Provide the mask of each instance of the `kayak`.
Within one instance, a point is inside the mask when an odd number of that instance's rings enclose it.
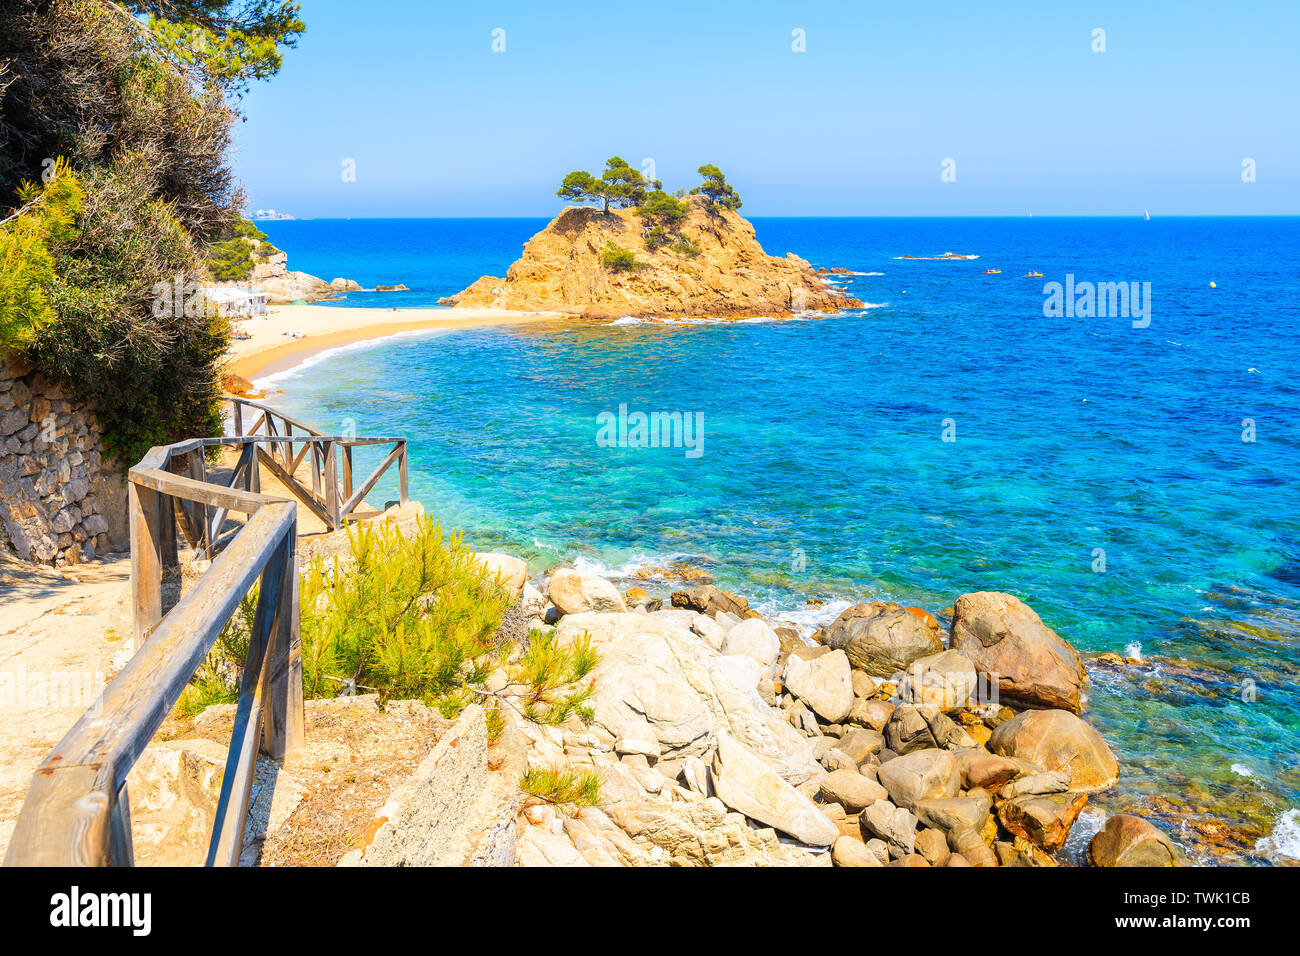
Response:
[[[1036,278],[1043,277],[1043,273],[1034,272],[1027,273],[1025,277],[1029,277]]]
[[[999,274],[1003,271],[999,269],[988,269],[990,270],[985,270],[983,274],[988,275],[995,274]]]

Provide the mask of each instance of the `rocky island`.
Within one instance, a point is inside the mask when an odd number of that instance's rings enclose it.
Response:
[[[782,258],[767,254],[757,240],[753,226],[738,213],[740,199],[715,166],[700,167],[705,183],[693,190],[672,195],[615,156],[599,179],[587,173],[570,173],[559,193],[562,197],[602,203],[602,208],[571,206],[525,244],[522,255],[503,277],[484,276],[458,294],[440,300],[443,305],[557,312],[600,318],[682,316],[788,316],[804,312],[833,312],[861,307],[863,303],[832,288],[805,259],[791,253]]]

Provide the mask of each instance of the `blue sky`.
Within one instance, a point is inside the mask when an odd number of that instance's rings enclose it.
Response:
[[[308,30],[280,73],[245,96],[234,159],[254,209],[270,207],[302,217],[548,216],[564,206],[553,194],[565,171],[598,168],[613,154],[639,166],[649,158],[668,189],[696,184],[699,164],[718,163],[743,195],[746,215],[1085,215],[1300,214],[1300,2],[1202,3],[745,2],[535,3],[302,0]],[[1244,159],[1255,160],[1256,182],[1242,182]],[[356,181],[342,181],[343,161],[355,160]],[[496,28],[505,30],[505,53],[491,50]],[[1095,28],[1105,29],[1105,53],[1093,52]],[[806,52],[791,50],[795,29],[804,31]],[[954,160],[955,182],[941,179],[945,159]]]

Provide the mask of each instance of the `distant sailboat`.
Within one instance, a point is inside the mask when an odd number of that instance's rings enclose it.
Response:
[[[1150,219],[1149,210],[1145,209],[1144,210],[1144,219],[1147,221],[1151,220]]]

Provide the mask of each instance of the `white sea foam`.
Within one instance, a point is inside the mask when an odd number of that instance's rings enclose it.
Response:
[[[1230,767],[1231,771],[1244,778],[1249,778],[1255,776],[1254,772],[1248,767],[1239,763],[1233,763]]]
[[[775,601],[762,602],[754,608],[773,624],[791,626],[803,636],[808,637],[818,629],[829,625],[845,610],[852,606],[852,602],[845,600],[833,600],[816,607],[806,605],[793,608]]]
[[[1271,835],[1256,842],[1256,851],[1272,860],[1285,859],[1300,859],[1300,809],[1289,809],[1280,816]]]
[[[1127,657],[1142,661],[1142,645],[1136,641],[1127,645],[1125,650]]]
[[[1087,845],[1096,834],[1103,828],[1108,817],[1104,811],[1086,807],[1079,815],[1069,833],[1064,849],[1065,855],[1077,865],[1085,865]]]

